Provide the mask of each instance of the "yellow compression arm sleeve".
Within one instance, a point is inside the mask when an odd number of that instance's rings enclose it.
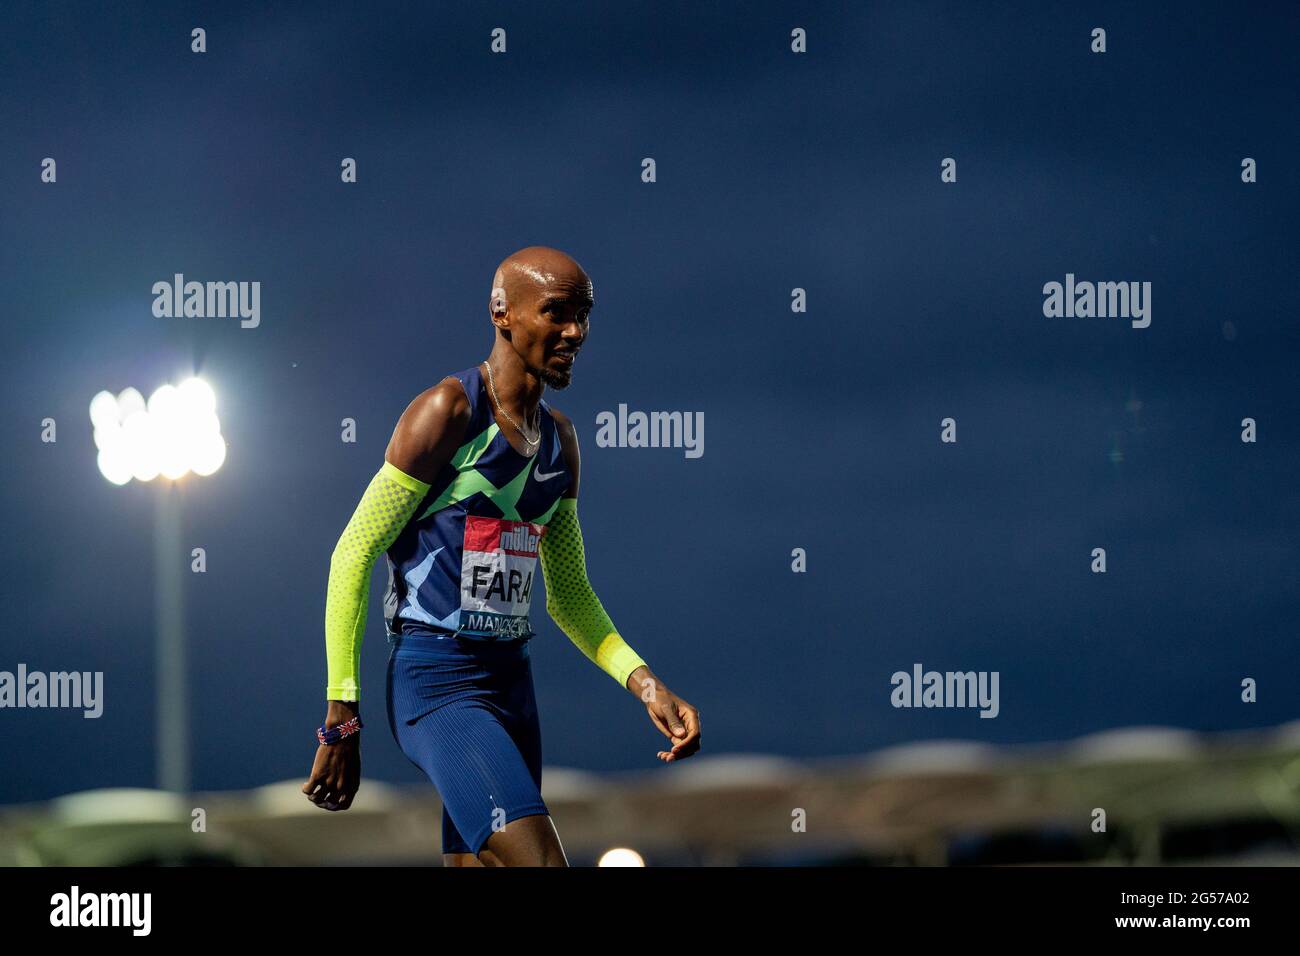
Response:
[[[412,477],[386,461],[373,477],[332,552],[328,582],[325,622],[328,676],[327,699],[349,701],[359,700],[359,672],[360,650],[364,634],[371,572],[377,558],[389,548],[410,519],[430,486]]]
[[[624,687],[630,674],[645,663],[618,633],[593,590],[587,576],[584,547],[576,509],[576,499],[562,498],[539,543],[539,553],[547,591],[547,611],[555,622],[584,654]]]

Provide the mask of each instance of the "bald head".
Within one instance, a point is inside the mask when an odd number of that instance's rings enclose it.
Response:
[[[562,251],[547,246],[530,246],[515,252],[502,261],[494,275],[492,290],[492,311],[498,312],[497,298],[503,294],[506,304],[532,302],[549,291],[565,291],[585,288],[589,296],[591,292],[591,281],[579,263]]]
[[[543,246],[531,246],[513,253],[500,264],[495,273],[490,301],[490,318],[496,328],[497,344],[493,350],[510,349],[523,369],[554,389],[569,385],[574,360],[587,335],[589,315],[594,305],[593,285],[585,270],[571,257],[556,249]]]

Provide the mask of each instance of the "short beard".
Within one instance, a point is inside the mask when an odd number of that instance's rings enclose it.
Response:
[[[562,390],[568,387],[572,380],[572,373],[569,372],[562,375],[544,368],[536,371],[537,376],[546,386],[556,390]]]

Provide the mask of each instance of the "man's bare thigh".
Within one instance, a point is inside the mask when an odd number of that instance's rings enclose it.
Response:
[[[534,814],[511,821],[490,836],[476,858],[472,853],[455,853],[443,854],[443,866],[551,866],[566,867],[568,863],[551,818],[544,814]]]

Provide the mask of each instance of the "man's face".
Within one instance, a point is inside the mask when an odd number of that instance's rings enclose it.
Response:
[[[593,289],[590,280],[583,274],[552,277],[540,285],[535,297],[514,319],[512,341],[526,365],[544,384],[557,390],[566,388],[571,382],[573,366],[578,351],[588,334],[590,313],[594,305]]]

